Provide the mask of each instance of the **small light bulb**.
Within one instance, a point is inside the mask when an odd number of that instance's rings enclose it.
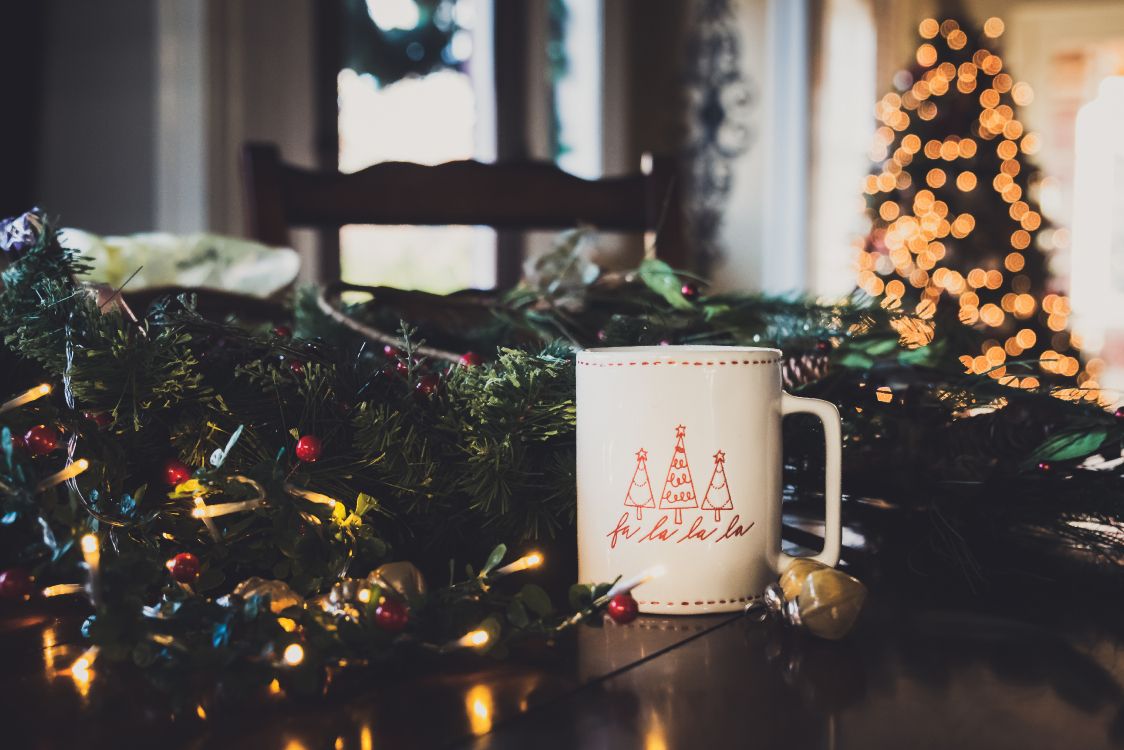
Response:
[[[304,660],[304,649],[299,643],[292,643],[286,647],[283,653],[283,661],[290,666],[297,666]]]
[[[93,534],[86,534],[81,539],[81,548],[84,554],[90,555],[99,551],[99,544],[97,536]]]
[[[363,588],[359,591],[357,597],[359,601],[365,604],[369,602],[371,598],[371,593],[370,589]]]
[[[478,647],[487,644],[490,639],[488,632],[481,630],[477,630],[469,633],[468,636],[468,640],[471,645]]]

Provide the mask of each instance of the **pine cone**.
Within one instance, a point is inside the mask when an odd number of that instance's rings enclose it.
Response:
[[[829,371],[830,363],[828,353],[814,350],[785,355],[782,361],[782,379],[785,390],[791,390],[796,389],[826,377]]]

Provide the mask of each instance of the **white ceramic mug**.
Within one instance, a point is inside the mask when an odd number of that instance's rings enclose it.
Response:
[[[780,350],[754,347],[663,346],[588,349],[577,354],[577,511],[579,574],[582,581],[609,581],[661,568],[663,572],[633,592],[643,613],[688,614],[738,610],[764,590],[792,559],[780,550],[782,446],[781,418],[788,413],[809,412],[823,421],[826,448],[825,543],[816,560],[832,566],[838,562],[841,537],[840,504],[841,431],[838,410],[829,402],[792,396],[782,391]]]

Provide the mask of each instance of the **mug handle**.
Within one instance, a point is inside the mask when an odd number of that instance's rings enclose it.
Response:
[[[782,391],[781,410],[782,416],[797,413],[809,413],[817,417],[823,425],[825,441],[825,529],[823,551],[808,558],[832,567],[836,566],[839,560],[841,547],[841,425],[838,409],[830,402],[817,399],[797,397]],[[795,558],[778,550],[776,574],[780,575]]]

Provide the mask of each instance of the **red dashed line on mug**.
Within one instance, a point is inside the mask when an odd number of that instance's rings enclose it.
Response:
[[[599,367],[653,366],[664,364],[669,365],[701,366],[710,365],[714,366],[741,365],[778,364],[779,358],[769,360],[753,360],[704,362],[700,361],[686,361],[664,360],[637,362],[598,362],[578,360],[577,364],[582,366]]]

